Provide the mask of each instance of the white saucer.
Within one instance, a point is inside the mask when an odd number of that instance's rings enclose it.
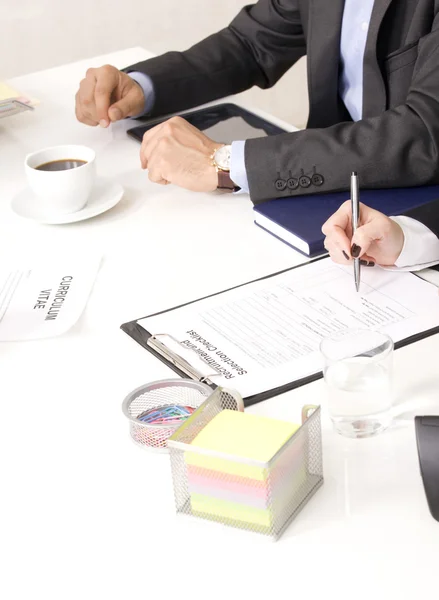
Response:
[[[91,218],[100,214],[115,206],[121,199],[123,195],[123,189],[121,185],[110,180],[102,178],[97,178],[94,188],[86,206],[79,211],[73,213],[62,215],[51,215],[44,212],[39,204],[38,200],[29,188],[25,189],[12,199],[11,206],[12,210],[21,217],[35,221],[44,224],[64,224],[71,223]]]

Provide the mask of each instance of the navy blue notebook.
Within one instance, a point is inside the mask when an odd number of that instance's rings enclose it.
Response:
[[[323,245],[324,237],[321,231],[322,225],[340,206],[343,202],[349,199],[351,193],[347,191],[334,193],[317,195],[296,196],[268,201],[254,207],[254,219],[256,224],[276,237],[308,256],[313,257],[326,252]],[[408,210],[439,198],[439,185],[424,187],[382,189],[376,190],[360,190],[360,201],[365,204],[380,211],[389,216],[399,215]]]

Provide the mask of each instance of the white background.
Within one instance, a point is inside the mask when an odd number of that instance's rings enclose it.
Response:
[[[210,34],[226,26],[242,7],[252,0],[160,0],[80,0],[66,2],[55,0],[0,0],[0,80],[10,78],[89,57],[136,46],[142,46],[157,54],[170,50],[183,50]],[[271,90],[261,90],[257,88],[243,95],[245,102],[262,109],[299,127],[305,126],[308,107],[306,89],[306,61],[302,60]]]

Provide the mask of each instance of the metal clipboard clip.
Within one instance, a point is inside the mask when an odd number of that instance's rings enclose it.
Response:
[[[204,374],[199,370],[188,362],[185,358],[158,339],[159,338],[167,338],[186,351],[191,352],[201,361],[206,364],[209,364],[204,358],[199,355],[192,349],[182,345],[176,338],[168,334],[154,334],[147,341],[147,345],[149,346],[192,379],[201,382],[201,383],[212,384],[211,378],[220,376],[220,373],[210,366],[215,371],[214,373]]]

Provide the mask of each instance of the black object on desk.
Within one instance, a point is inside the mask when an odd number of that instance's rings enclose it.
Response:
[[[216,141],[228,144],[235,140],[241,140],[285,133],[285,130],[255,114],[233,103],[222,103],[193,111],[187,112],[180,115],[192,125]],[[142,143],[144,133],[153,127],[167,120],[169,116],[146,121],[142,124],[128,130],[127,135]]]
[[[415,425],[420,468],[428,504],[431,513],[434,519],[439,521],[439,416],[417,416],[415,419]]]

